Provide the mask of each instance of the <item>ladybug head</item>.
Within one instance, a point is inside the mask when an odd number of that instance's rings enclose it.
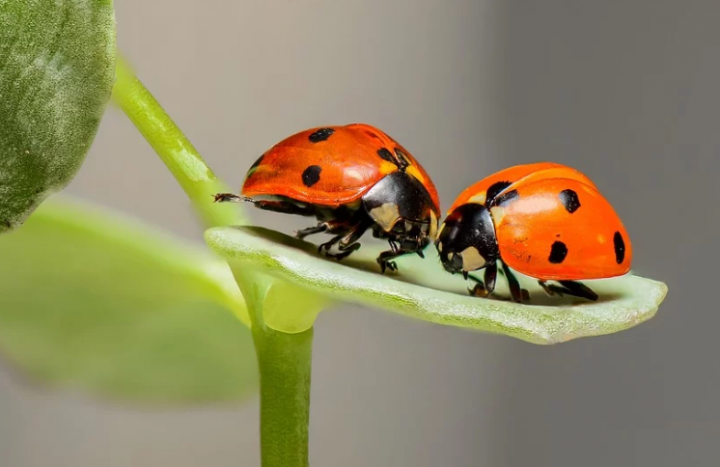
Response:
[[[397,241],[402,251],[411,252],[421,250],[431,243],[436,237],[438,225],[438,209],[427,190],[420,181],[406,172],[399,171],[387,175],[372,187],[363,197],[363,207],[375,224],[377,229],[382,231],[384,236],[390,237]]]
[[[481,204],[469,203],[458,207],[448,215],[440,229],[436,245],[442,265],[449,273],[469,272],[484,268],[498,259],[498,248],[493,221],[487,208]]]

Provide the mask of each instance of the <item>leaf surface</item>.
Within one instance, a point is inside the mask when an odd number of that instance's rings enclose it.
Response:
[[[77,173],[93,141],[110,96],[114,78],[115,52],[115,20],[112,0],[0,0],[0,233],[18,227],[47,196],[64,188]]]
[[[553,344],[577,338],[611,333],[630,328],[652,317],[668,291],[664,283],[632,275],[617,278],[584,282],[601,295],[596,303],[568,297],[547,297],[535,280],[518,274],[521,285],[531,293],[531,304],[518,304],[508,301],[508,290],[502,275],[498,277],[497,296],[507,300],[470,297],[467,291],[469,285],[461,276],[448,274],[442,268],[434,246],[425,249],[425,260],[415,255],[401,257],[397,262],[399,274],[381,275],[375,259],[384,246],[366,242],[361,249],[340,263],[320,257],[314,244],[260,227],[214,227],[205,233],[206,242],[217,252],[226,258],[234,268],[261,271],[331,299],[359,303],[436,323],[507,335],[535,344]],[[288,315],[283,321],[276,317],[274,327],[280,330],[297,322],[298,317]]]

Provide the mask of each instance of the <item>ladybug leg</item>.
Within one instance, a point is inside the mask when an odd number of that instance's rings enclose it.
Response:
[[[513,302],[522,303],[523,299],[527,294],[526,290],[524,295],[523,292],[517,279],[507,265],[502,261],[502,269],[507,280]]]
[[[356,243],[365,233],[372,223],[369,222],[361,222],[353,227],[347,234],[339,243],[339,248],[344,251],[353,248],[354,250],[358,249],[360,244]],[[356,248],[355,245],[358,245]]]
[[[405,255],[414,253],[423,258],[425,257],[422,249],[422,245],[421,241],[417,240],[416,244],[411,248],[398,242],[395,238],[391,237],[387,239],[391,250],[383,252],[377,257],[377,261],[381,268],[381,273],[385,273],[386,269],[390,269],[392,271],[397,271],[398,269],[396,263],[392,259]]]
[[[295,235],[297,239],[304,239],[305,237],[313,234],[326,232],[329,233],[339,233],[332,243],[338,243],[343,237],[345,235],[354,228],[353,224],[340,220],[328,220],[330,221],[321,222],[314,226],[299,230]]]
[[[367,231],[371,224],[368,220],[357,224],[348,231],[341,233],[319,247],[319,251],[323,249],[325,250],[325,256],[333,258],[339,261],[345,258],[354,252],[358,250],[362,245],[356,241]],[[341,253],[331,254],[327,251],[336,243]]]
[[[332,258],[339,261],[345,258],[355,251],[360,248],[360,243],[355,243],[344,247],[341,243],[346,236],[346,234],[339,234],[327,242],[321,244],[318,248],[318,252],[328,258]],[[340,253],[330,253],[329,250],[337,243]]]
[[[494,291],[496,282],[497,273],[498,271],[496,262],[486,266],[484,274],[484,282],[481,280],[464,272],[463,275],[476,283],[472,289],[468,289],[471,295],[479,297],[487,297]]]
[[[401,247],[396,240],[390,238],[388,241],[391,250],[383,252],[378,256],[377,261],[381,268],[381,273],[385,273],[386,269],[390,269],[392,271],[397,271],[398,269],[396,263],[392,259],[408,254],[415,253],[419,254],[419,256],[423,257],[422,252],[418,253],[419,249],[411,251],[403,251]]]
[[[530,295],[528,290],[524,289],[520,289],[522,300],[525,301],[529,301],[530,299]],[[497,271],[498,274],[504,277],[505,277],[505,272],[501,269]]]
[[[354,243],[343,248],[341,245],[339,248],[341,252],[337,254],[331,255],[338,261],[340,261],[359,249],[360,249],[361,245],[360,243]]]
[[[382,252],[377,258],[377,261],[381,268],[381,273],[384,274],[387,269],[394,271],[398,270],[397,264],[392,260],[401,256],[414,253],[422,257],[425,257],[421,251],[418,253],[420,249],[418,244],[418,248],[410,250],[403,250],[399,244],[394,239],[390,238],[388,240],[391,250]]]
[[[384,274],[388,268],[392,271],[397,271],[397,266],[395,262],[390,260],[397,257],[401,254],[391,251],[385,251],[378,256],[377,261],[381,268],[381,273]]]
[[[323,253],[323,249],[326,252],[325,255],[329,257],[333,257],[334,255],[327,253],[332,247],[341,241],[346,234],[344,233],[340,233],[332,238],[332,239],[326,242],[319,245],[318,250],[319,253]]]
[[[295,237],[301,240],[310,235],[325,232],[330,228],[327,223],[323,222],[315,226],[310,227],[297,231]]]
[[[489,294],[493,292],[495,288],[496,281],[498,269],[497,268],[497,263],[493,262],[493,263],[487,265],[484,273],[485,287],[488,293]]]
[[[484,298],[488,296],[490,292],[486,288],[482,280],[473,276],[468,275],[466,278],[475,282],[474,288],[468,288],[468,292],[473,296]]]
[[[359,249],[362,245],[356,241],[367,231],[371,224],[366,222],[364,222],[355,226],[345,237],[341,239],[338,246],[340,253],[333,256],[338,260],[340,261]]]
[[[558,281],[565,289],[566,294],[575,296],[585,298],[591,301],[595,301],[599,298],[597,294],[591,289],[585,285],[581,283],[573,281]]]
[[[562,295],[561,291],[556,289],[561,289],[557,286],[555,286],[547,284],[547,282],[543,280],[539,280],[538,282],[539,284],[543,289],[546,294],[550,296],[553,296],[557,294]]]
[[[388,242],[393,253],[399,254],[400,252],[400,248],[396,241],[389,239]]]
[[[598,295],[593,290],[581,283],[572,281],[558,281],[561,285],[548,284],[544,281],[540,280],[539,283],[546,293],[551,296],[556,295],[562,296],[565,295],[569,295],[587,299],[587,300],[594,301],[598,300]]]
[[[377,256],[377,261],[381,268],[381,273],[384,274],[387,269],[394,271],[398,270],[396,263],[392,259],[396,258],[403,255],[412,253],[408,251],[402,251],[396,242],[392,240],[388,240],[391,250],[382,252]]]

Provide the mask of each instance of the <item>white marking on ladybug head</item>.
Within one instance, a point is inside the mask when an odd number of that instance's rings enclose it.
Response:
[[[386,232],[390,232],[400,217],[398,206],[394,203],[386,203],[372,209],[369,213],[375,222]]]
[[[460,254],[463,260],[463,270],[469,272],[474,271],[483,267],[486,265],[486,261],[484,257],[480,254],[477,248],[471,246],[463,250]]]

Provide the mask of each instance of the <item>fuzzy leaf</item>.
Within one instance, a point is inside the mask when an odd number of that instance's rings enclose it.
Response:
[[[664,283],[629,275],[618,278],[584,282],[600,294],[600,299],[594,303],[563,297],[546,297],[536,281],[518,274],[521,285],[530,291],[533,304],[517,304],[506,300],[484,299],[468,296],[467,285],[461,276],[448,274],[442,268],[433,245],[425,250],[426,260],[415,255],[398,258],[399,274],[381,275],[375,259],[383,246],[366,242],[360,250],[340,263],[319,257],[313,244],[270,230],[258,227],[215,227],[206,232],[205,237],[210,247],[226,258],[234,268],[258,270],[333,299],[364,304],[432,322],[512,336],[535,344],[553,344],[581,337],[606,334],[629,328],[652,317],[665,296],[668,289]],[[497,290],[499,296],[509,296],[505,282],[500,275]]]
[[[255,355],[250,330],[239,321],[249,322],[244,302],[226,262],[206,250],[149,229],[115,213],[53,196],[43,204],[23,227],[0,238],[0,350],[23,373],[39,383],[79,390],[99,397],[142,403],[191,403],[236,400],[254,393],[257,388]]]
[[[112,0],[0,0],[0,233],[16,227],[49,195],[64,188],[76,174],[90,147],[111,94],[114,77],[115,43],[115,24]]]

